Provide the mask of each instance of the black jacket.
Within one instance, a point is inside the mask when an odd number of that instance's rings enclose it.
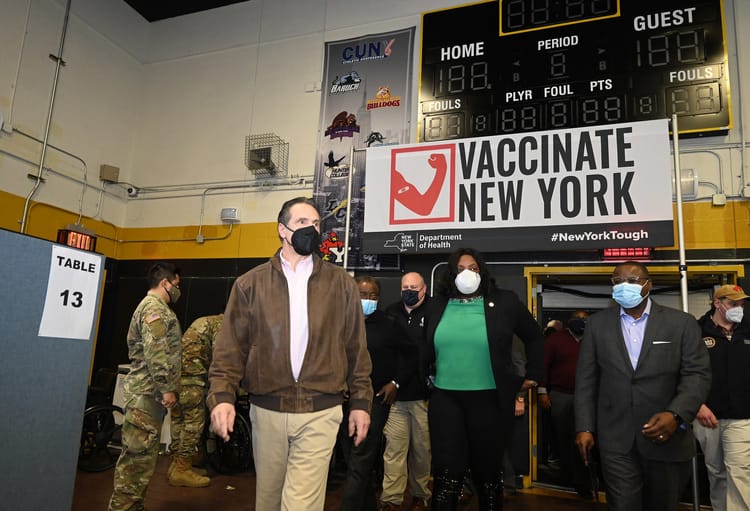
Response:
[[[367,348],[372,364],[371,382],[375,394],[386,384],[397,378],[398,364],[398,337],[402,335],[402,331],[393,318],[381,310],[377,310],[365,318],[365,324],[367,343]]]
[[[703,340],[708,349],[712,370],[712,382],[706,404],[718,419],[750,419],[750,318],[746,319],[737,326],[730,341],[711,319],[713,308],[698,320],[701,327]]]
[[[427,386],[425,375],[421,374],[419,366],[420,354],[425,348],[424,330],[425,322],[425,316],[429,308],[429,297],[425,297],[423,303],[409,313],[401,300],[386,307],[386,312],[394,317],[403,330],[404,334],[399,340],[399,367],[397,381],[400,386],[397,396],[397,401],[411,401],[428,399],[430,390]]]
[[[527,308],[512,291],[495,288],[484,297],[484,308],[491,363],[498,394],[498,401],[503,418],[505,430],[509,432],[514,416],[514,406],[516,394],[520,389],[524,379],[529,379],[539,382],[543,375],[543,352],[544,338],[541,329]],[[449,300],[444,295],[433,299],[426,321],[426,343],[425,356],[422,362],[422,370],[428,373],[435,360],[434,337],[436,329]],[[511,357],[514,333],[524,343],[527,357],[526,376],[519,375]]]

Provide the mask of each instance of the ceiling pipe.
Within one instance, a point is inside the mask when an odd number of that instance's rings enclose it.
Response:
[[[626,259],[605,261],[601,260],[548,260],[548,261],[537,259],[533,260],[527,259],[525,260],[501,261],[488,261],[487,265],[510,266],[535,267],[562,266],[567,267],[589,266],[602,267],[612,267],[627,261]],[[687,259],[686,262],[690,263],[706,265],[733,264],[748,264],[750,258],[719,259],[707,258],[699,258],[695,259]],[[434,292],[437,281],[437,271],[442,266],[446,266],[448,263],[444,261],[434,264],[430,272],[430,297],[434,296]],[[663,260],[652,260],[644,262],[650,267],[653,266],[663,266],[669,263],[680,263],[679,259],[665,259]]]
[[[81,182],[82,184],[81,195],[79,199],[79,215],[76,223],[80,223],[83,213],[83,201],[86,189],[88,185],[87,181],[88,177],[88,168],[86,162],[80,157],[68,151],[51,144],[47,143],[47,147],[55,150],[80,162],[83,168],[83,178]],[[31,134],[13,127],[13,133],[17,133],[23,136],[39,143],[44,144],[44,140],[38,138]]]
[[[8,117],[5,123],[0,126],[0,130],[4,131],[7,133],[12,133],[12,129],[15,103],[15,98],[17,91],[26,40],[29,31],[30,15],[31,17],[32,0],[29,0],[28,3],[24,25],[24,29],[21,38],[19,46],[18,56],[15,73],[11,86],[9,102]]]
[[[26,230],[27,220],[30,203],[41,183],[49,137],[49,133],[56,96],[56,91],[59,78],[60,68],[62,64],[63,51],[67,30],[71,4],[72,0],[67,0],[66,5],[64,19],[58,52],[55,58],[56,65],[53,80],[47,117],[42,144],[42,149],[37,174],[35,177],[35,183],[26,198],[21,223],[20,233],[24,234]]]

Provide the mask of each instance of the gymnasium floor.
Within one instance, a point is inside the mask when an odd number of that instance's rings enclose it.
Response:
[[[255,476],[250,472],[232,475],[212,474],[212,482],[208,488],[185,488],[169,486],[166,481],[166,472],[171,459],[167,456],[160,456],[156,471],[150,485],[146,501],[147,511],[215,511],[249,511],[253,509]],[[533,489],[519,491],[515,496],[506,497],[504,510],[509,511],[572,511],[605,510],[607,505],[584,501],[573,494]],[[110,469],[104,472],[92,473],[78,471],[76,481],[72,511],[83,511],[106,510],[112,487],[114,470]],[[325,511],[338,510],[343,481],[341,474],[334,474],[329,479]],[[462,507],[462,511],[473,511],[477,509],[475,498],[470,505]]]

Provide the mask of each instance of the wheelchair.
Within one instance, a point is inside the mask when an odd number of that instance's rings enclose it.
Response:
[[[210,431],[210,419],[206,420],[205,450],[210,466],[220,474],[234,474],[254,470],[252,443],[252,431],[249,416],[250,405],[247,394],[240,394],[234,406],[236,411],[233,429],[229,441],[225,441]]]
[[[97,371],[87,393],[86,408],[83,417],[83,422],[78,459],[78,469],[87,472],[101,472],[114,467],[121,451],[121,432],[123,420],[123,410],[119,407],[111,404],[115,388],[117,373],[109,368],[102,368]]]

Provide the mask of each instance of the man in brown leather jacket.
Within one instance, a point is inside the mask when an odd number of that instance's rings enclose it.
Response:
[[[324,506],[328,465],[341,419],[344,394],[348,391],[351,410],[348,425],[349,434],[358,445],[367,435],[372,392],[370,380],[371,364],[367,349],[363,316],[357,284],[345,270],[322,260],[312,253],[318,249],[320,215],[311,199],[300,197],[286,202],[279,213],[277,230],[283,246],[270,260],[239,277],[233,286],[216,343],[209,373],[210,387],[207,403],[211,411],[212,430],[227,440],[234,424],[234,399],[240,385],[248,392],[251,405],[252,438],[256,475],[256,511],[322,510]]]

